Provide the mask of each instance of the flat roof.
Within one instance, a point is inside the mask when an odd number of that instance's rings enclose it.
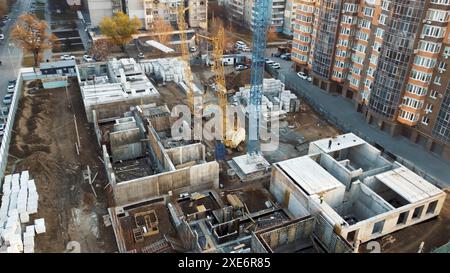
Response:
[[[442,193],[442,191],[438,188],[410,170],[403,166],[398,168],[375,176],[377,179],[397,193],[411,203],[417,202]]]
[[[345,186],[320,165],[308,156],[291,159],[278,163],[279,167],[287,173],[290,177],[295,182],[310,195],[329,191],[336,188]]]
[[[364,144],[367,144],[364,140],[352,133],[348,133],[346,134],[340,135],[333,138],[328,138],[321,139],[313,142],[311,143],[320,148],[323,152],[327,153],[337,151]],[[328,149],[329,141],[331,139],[332,141],[331,149]]]
[[[48,62],[44,62],[40,64],[40,69],[61,68],[62,67],[75,67],[76,65],[76,61],[74,60],[60,60],[62,61]]]
[[[173,49],[162,44],[154,40],[149,40],[145,42],[145,43],[156,48],[165,53],[171,53],[175,51]]]

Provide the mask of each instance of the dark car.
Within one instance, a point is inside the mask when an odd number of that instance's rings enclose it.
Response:
[[[275,54],[274,52],[274,57],[279,57],[283,54],[280,52],[276,52]]]

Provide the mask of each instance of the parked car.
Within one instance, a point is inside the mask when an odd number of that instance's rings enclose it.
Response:
[[[75,56],[66,54],[64,55],[63,55],[59,58],[62,60],[75,60]]]
[[[307,77],[307,81],[309,82],[312,82],[312,77]]]
[[[5,106],[1,108],[1,112],[2,116],[6,118],[6,117],[9,113],[9,107],[7,106]]]
[[[138,54],[138,58],[142,58],[141,59],[145,57],[144,55],[145,54],[141,52]]]
[[[3,104],[6,105],[7,105],[11,104],[12,100],[12,95],[10,94],[6,94],[3,100]]]
[[[4,135],[5,125],[4,123],[0,123],[0,136],[3,136]]]
[[[189,48],[190,52],[196,52],[197,51],[197,47],[195,46],[193,46]]]
[[[4,34],[0,34],[0,40],[4,40],[5,38]]]
[[[239,64],[241,65],[237,65],[235,68],[236,71],[239,71],[248,69],[248,66],[246,65]]]
[[[16,80],[10,80],[9,79],[8,84],[14,84],[15,85],[16,84]]]
[[[13,94],[15,89],[15,86],[8,86],[7,91],[8,94]]]
[[[275,54],[274,52],[274,57],[279,57],[283,54],[280,52],[276,52]]]
[[[251,50],[249,47],[245,46],[246,47],[242,47],[241,51],[246,52],[250,52]]]
[[[274,63],[270,65],[272,66],[271,67],[275,69],[280,69],[281,68],[280,63]]]
[[[275,64],[275,62],[269,59],[270,60],[266,60],[265,63],[267,65],[272,65],[274,62]]]
[[[93,62],[94,60],[94,58],[92,56],[88,55],[84,55],[83,58],[84,61],[87,62]]]
[[[281,59],[286,60],[290,60],[291,58],[291,54],[289,53],[285,53],[287,54],[282,54],[280,57]]]
[[[303,72],[298,72],[297,75],[302,79],[307,80],[308,76]]]

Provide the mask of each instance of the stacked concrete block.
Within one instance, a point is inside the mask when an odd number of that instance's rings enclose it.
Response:
[[[184,80],[184,71],[185,63],[177,58],[159,58],[161,59],[145,60],[140,63],[142,70],[148,75],[154,75],[157,79],[161,79],[164,82],[172,82],[179,83]]]
[[[35,184],[34,180],[29,180],[28,183],[28,195],[26,212],[29,214],[33,214],[37,213],[38,207],[38,201],[39,199]]]
[[[38,204],[38,196],[34,179],[30,180],[29,172],[25,171],[20,174],[6,175],[3,184],[2,190],[3,194],[0,209],[0,253],[22,253],[20,252],[30,253],[34,253],[34,238],[36,233],[45,233],[45,224],[43,218],[35,220],[36,227],[32,225],[22,227],[22,224],[29,222],[29,215],[37,212]]]
[[[43,218],[39,218],[34,221],[36,234],[38,234],[45,233],[46,231],[45,223]]]

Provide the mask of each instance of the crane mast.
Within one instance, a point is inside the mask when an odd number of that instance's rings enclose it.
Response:
[[[253,40],[251,74],[251,84],[249,110],[249,127],[248,150],[248,155],[252,156],[260,154],[260,145],[259,141],[260,135],[259,131],[260,123],[261,105],[263,89],[264,69],[265,62],[264,55],[266,47],[267,32],[269,20],[271,15],[269,7],[273,6],[271,0],[254,0],[253,33]]]

